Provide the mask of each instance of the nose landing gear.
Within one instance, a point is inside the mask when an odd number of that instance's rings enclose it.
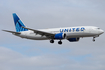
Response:
[[[93,42],[95,42],[95,37],[93,37]]]

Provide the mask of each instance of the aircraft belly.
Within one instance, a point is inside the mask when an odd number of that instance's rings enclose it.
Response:
[[[83,33],[85,32],[81,33],[83,32],[79,33],[80,32],[76,33],[69,33],[67,34],[67,38],[71,38],[78,37],[92,37],[96,35],[97,34],[89,33]]]

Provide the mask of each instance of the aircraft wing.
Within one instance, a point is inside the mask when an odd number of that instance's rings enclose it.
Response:
[[[34,33],[39,34],[43,36],[45,35],[47,37],[53,38],[55,34],[50,33],[42,31],[37,30],[24,27],[21,28],[23,28],[34,31]]]
[[[12,31],[6,30],[1,30],[3,31],[15,34],[20,34],[22,33]]]

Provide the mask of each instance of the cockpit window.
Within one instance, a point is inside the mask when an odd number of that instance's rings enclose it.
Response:
[[[101,28],[96,28],[99,29]]]

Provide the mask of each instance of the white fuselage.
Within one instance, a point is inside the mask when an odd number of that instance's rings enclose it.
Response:
[[[101,29],[97,27],[91,26],[78,26],[76,27],[69,27],[59,28],[45,29],[38,29],[38,30],[46,32],[55,34],[60,33],[65,33],[66,35],[66,39],[73,38],[87,37],[97,37],[101,34],[105,32]],[[24,31],[20,32],[21,34],[15,36],[18,36],[24,38],[35,40],[45,40],[50,39],[48,37],[44,36],[34,33],[34,31],[28,30],[29,31]]]

